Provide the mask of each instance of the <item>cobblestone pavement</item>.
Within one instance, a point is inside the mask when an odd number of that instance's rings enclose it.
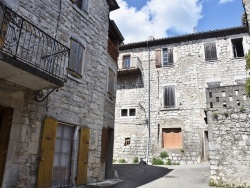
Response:
[[[144,188],[209,188],[208,184],[209,180],[209,172],[210,170],[209,163],[201,163],[203,164],[189,165],[167,166],[168,165],[160,166],[143,165],[131,164],[114,164],[114,170],[117,170],[119,177],[123,182],[114,187],[117,188],[133,188],[137,187]]]

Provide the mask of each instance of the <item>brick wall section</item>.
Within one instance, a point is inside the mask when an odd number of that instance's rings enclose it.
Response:
[[[208,109],[209,144],[210,151],[211,179],[217,181],[221,179],[224,183],[232,184],[233,183],[237,185],[245,183],[250,186],[249,174],[250,172],[250,160],[249,156],[250,152],[250,111],[249,106],[250,102],[249,98],[245,98],[244,86],[229,86],[225,87],[211,88],[206,91],[212,92],[214,97],[210,98],[208,92],[207,94],[207,101],[212,101],[219,104],[214,108],[210,108],[210,104],[207,105]],[[227,107],[223,107],[221,102],[216,102],[215,97],[219,97],[224,100],[229,102]],[[232,96],[232,101],[228,101],[229,96]],[[235,95],[235,91],[239,91],[238,96]],[[222,92],[226,93],[225,97],[222,96]],[[240,101],[240,105],[239,105],[234,101]]]
[[[236,84],[235,80],[245,78],[245,58],[233,58],[231,38],[243,38],[243,42],[245,53],[249,48],[249,37],[247,33],[242,34],[232,35],[222,37],[205,39],[155,46],[150,46],[150,64],[151,70],[150,74],[151,78],[151,128],[150,151],[150,159],[154,156],[158,156],[160,152],[166,150],[162,148],[162,128],[181,128],[183,135],[183,149],[167,149],[171,159],[182,164],[187,164],[200,163],[203,159],[203,141],[204,133],[207,129],[207,125],[204,120],[206,107],[206,88],[208,82],[221,81],[221,86],[232,85]],[[114,157],[117,159],[124,158],[128,161],[132,161],[133,157],[146,158],[146,152],[148,136],[147,120],[148,114],[148,64],[149,60],[148,53],[148,48],[136,48],[121,51],[118,61],[120,67],[122,63],[122,57],[125,55],[136,56],[142,61],[142,81],[130,75],[121,77],[118,77],[118,85],[116,105],[115,130],[115,140]],[[155,63],[155,50],[161,48],[167,48],[169,47],[173,48],[174,60],[174,66],[156,68]],[[163,108],[163,87],[170,84],[175,85],[176,104],[176,108],[172,109]],[[212,61],[205,61],[204,52],[204,43],[209,42],[216,42],[218,60]],[[128,117],[128,118],[121,117],[121,109],[129,106],[136,106],[137,114],[135,118]],[[131,145],[124,146],[125,137],[131,137]]]

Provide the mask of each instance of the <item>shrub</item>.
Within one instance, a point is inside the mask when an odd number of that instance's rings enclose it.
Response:
[[[172,162],[169,158],[166,163],[166,165],[172,165]]]
[[[125,159],[119,159],[118,162],[121,163],[125,163],[126,162]]]
[[[139,161],[138,157],[134,157],[133,162],[134,163],[138,163]]]
[[[159,158],[154,158],[152,162],[153,165],[164,165],[164,162]]]
[[[160,158],[163,158],[161,159],[166,158],[168,157],[168,153],[165,151],[164,151],[160,153]]]

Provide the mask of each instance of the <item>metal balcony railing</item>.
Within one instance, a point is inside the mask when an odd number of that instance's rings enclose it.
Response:
[[[65,46],[44,32],[36,26],[25,19],[1,3],[0,4],[0,50],[23,62],[32,66],[47,74],[63,81],[67,80],[66,79],[66,68],[69,57],[70,50]]]

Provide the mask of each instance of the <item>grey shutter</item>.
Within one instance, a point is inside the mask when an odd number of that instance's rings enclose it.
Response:
[[[210,53],[209,44],[204,44],[205,56],[205,60],[208,61],[210,60]]]
[[[82,3],[81,10],[85,10],[86,12],[90,11],[88,10],[89,6],[89,0],[82,0]]]
[[[81,75],[82,73],[82,68],[83,60],[83,56],[85,48],[79,44],[78,51],[77,63],[77,67],[76,72]]]
[[[216,44],[215,43],[211,43],[211,60],[216,60],[217,58],[216,48]]]
[[[169,48],[171,49],[168,49],[168,64],[173,64],[173,49]]]
[[[175,86],[167,86],[166,88],[165,86],[164,95],[164,106],[167,107],[175,107]]]
[[[155,54],[155,62],[156,68],[162,67],[161,66],[161,49],[156,49]]]
[[[78,44],[75,40],[71,40],[70,51],[69,67],[68,68],[73,71],[76,72],[77,68],[77,64],[78,54],[79,42]]]

